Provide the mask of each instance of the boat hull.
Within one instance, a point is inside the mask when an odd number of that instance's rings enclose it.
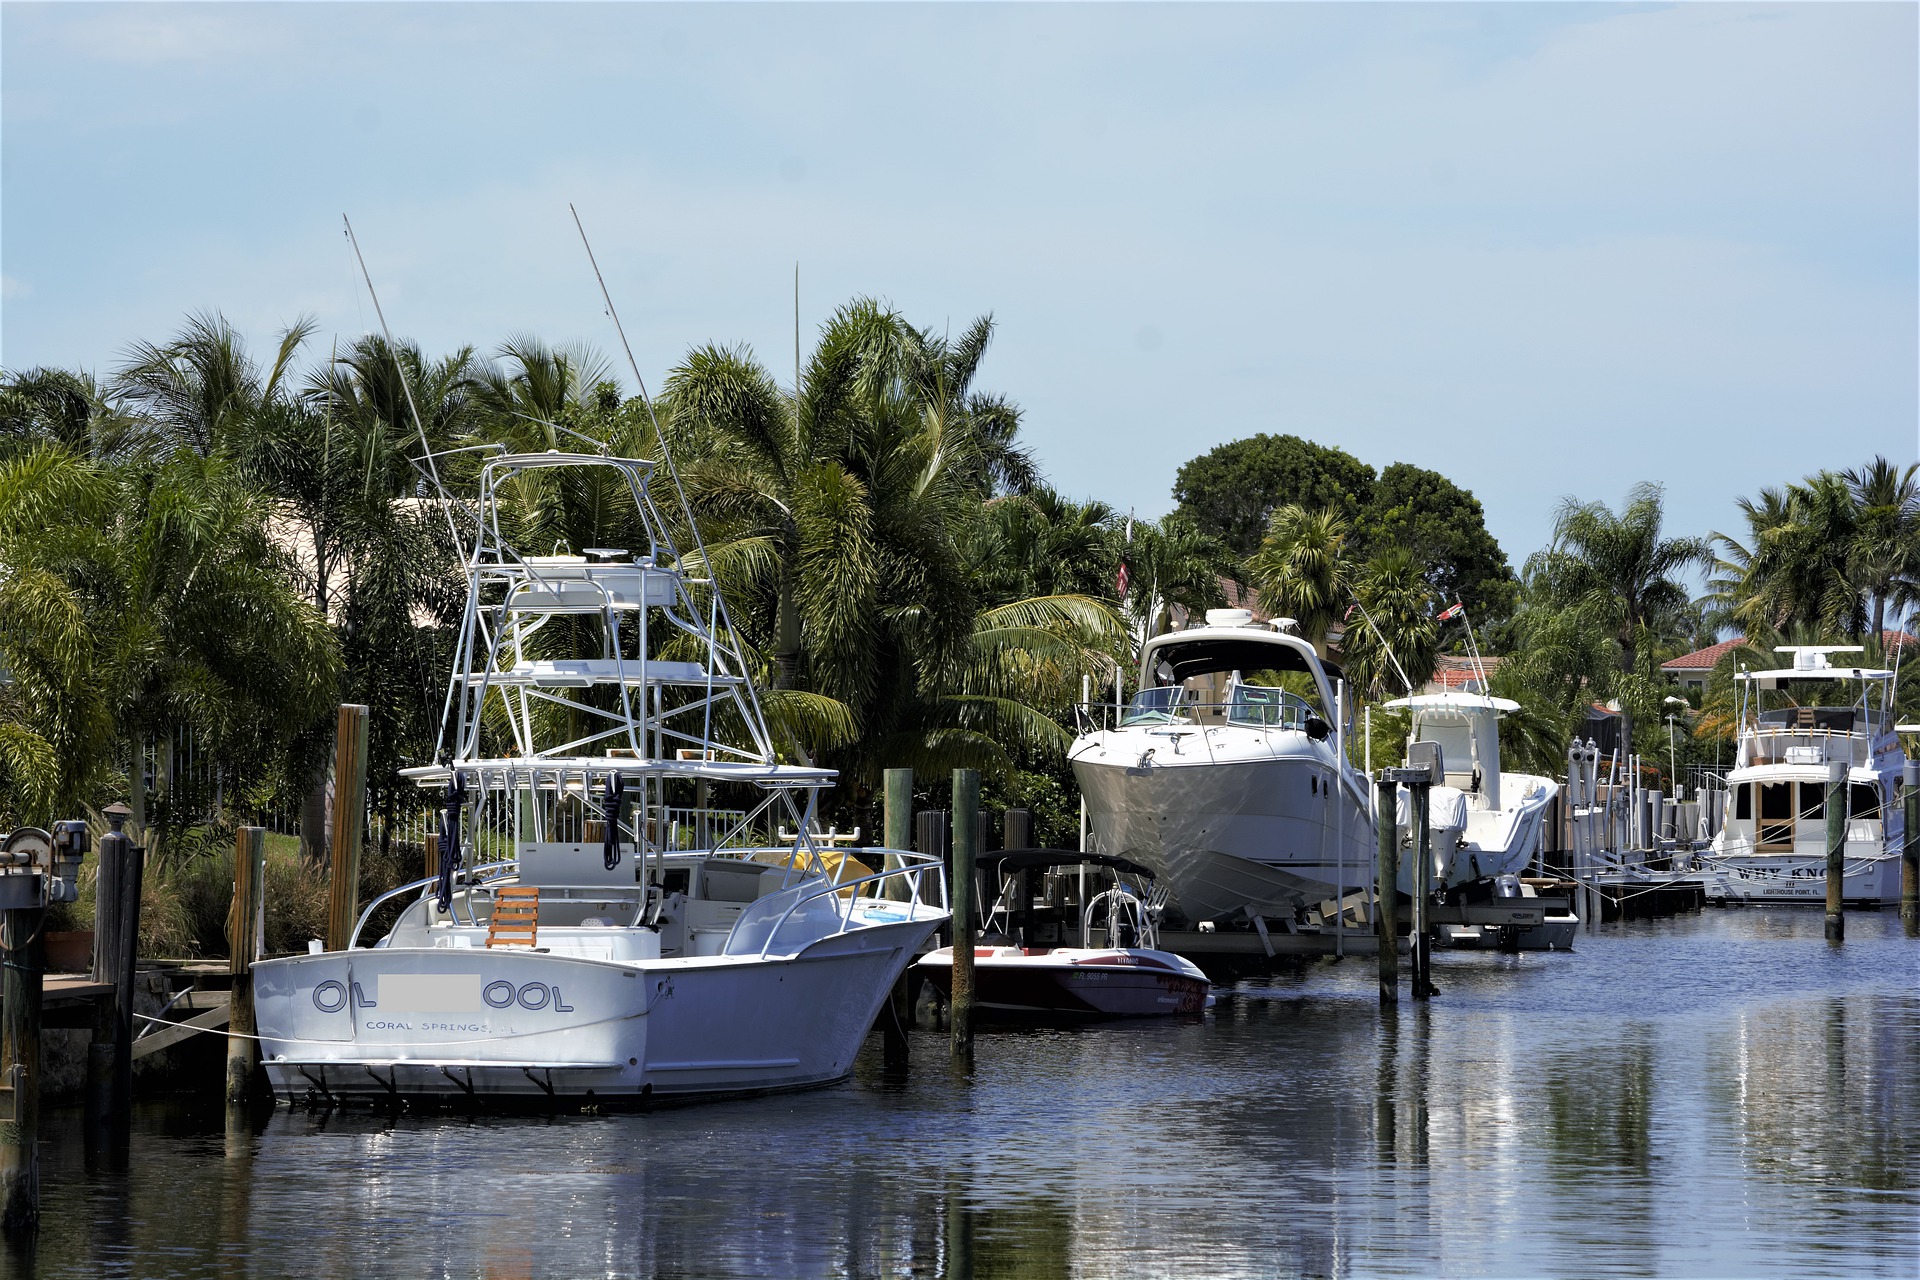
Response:
[[[825,1084],[845,1076],[886,995],[939,922],[934,918],[873,927],[830,936],[788,957],[719,956],[622,963],[504,949],[378,948],[265,961],[255,967],[256,1011],[264,1065],[276,1095],[284,1098],[624,1103],[740,1094]]]
[[[1824,857],[1784,855],[1771,856],[1726,854],[1712,856],[1708,866],[1676,877],[1684,882],[1700,884],[1709,902],[1763,905],[1825,905],[1827,893]],[[1845,904],[1869,906],[1895,905],[1900,901],[1900,857],[1884,853],[1863,857],[1851,852],[1846,858],[1841,892]]]
[[[1100,851],[1142,863],[1168,888],[1172,903],[1190,920],[1222,920],[1251,913],[1290,916],[1302,908],[1335,896],[1338,885],[1353,893],[1366,885],[1371,877],[1373,830],[1368,811],[1349,794],[1331,794],[1332,765],[1309,755],[1282,755],[1263,760],[1225,760],[1140,766],[1091,758],[1079,750],[1073,763]]]
[[[1208,1005],[1210,982],[1203,976],[1177,968],[1178,958],[1156,959],[1156,952],[1108,952],[1075,961],[1053,961],[1047,956],[1005,958],[994,955],[994,949],[979,948],[974,970],[975,1008],[981,1013],[1017,1018],[1101,1019],[1202,1014]],[[951,999],[951,952],[946,948],[926,956],[918,966],[946,999]]]

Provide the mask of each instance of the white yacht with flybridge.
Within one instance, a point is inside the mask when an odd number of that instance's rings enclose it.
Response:
[[[1125,706],[1083,706],[1083,730],[1069,750],[1097,853],[1143,864],[1171,894],[1169,908],[1190,921],[1224,923],[1300,918],[1310,906],[1364,892],[1372,876],[1374,833],[1365,775],[1344,760],[1341,673],[1284,619],[1258,624],[1248,610],[1209,609],[1205,625],[1153,637],[1143,645],[1136,693]]]
[[[908,852],[828,849],[813,836],[816,800],[834,772],[780,762],[719,591],[700,555],[684,557],[649,491],[653,462],[587,453],[499,453],[484,460],[461,538],[469,583],[438,763],[402,773],[440,798],[439,873],[369,904],[346,949],[262,961],[253,968],[262,1059],[276,1096],[294,1099],[612,1105],[803,1087],[843,1078],[891,988],[949,913],[941,864]],[[552,497],[561,486],[600,486],[644,535],[644,545],[521,554],[503,535],[503,512]]]
[[[1775,650],[1791,656],[1788,667],[1737,673],[1738,743],[1735,767],[1727,774],[1728,814],[1723,827],[1702,855],[1680,855],[1682,878],[1700,883],[1709,901],[1825,904],[1829,773],[1835,762],[1844,766],[1845,839],[1842,897],[1848,904],[1881,905],[1899,901],[1904,822],[1899,783],[1906,759],[1894,723],[1895,670],[1833,664],[1832,655],[1864,652],[1861,646],[1787,646]]]

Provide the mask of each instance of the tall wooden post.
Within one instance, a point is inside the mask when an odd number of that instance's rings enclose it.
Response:
[[[1397,908],[1397,787],[1384,770],[1376,783],[1376,805],[1377,846],[1375,927],[1378,944],[1378,977],[1380,1001],[1383,1006],[1396,1006],[1398,994]]]
[[[256,1056],[255,1027],[251,966],[259,950],[258,927],[265,875],[265,828],[241,827],[236,837],[233,903],[229,924],[231,990],[229,1027],[226,1060],[226,1097],[229,1103],[245,1103],[250,1093]]]
[[[913,775],[911,768],[891,768],[884,771],[883,846],[889,851],[910,851],[913,846],[913,814],[912,809]],[[884,897],[895,900],[906,900],[912,895],[904,877],[897,877],[883,882]],[[892,870],[902,865],[902,860],[890,852],[884,859],[884,870]]]
[[[366,766],[369,708],[359,704],[344,704],[340,707],[337,727],[332,828],[330,912],[327,945],[329,950],[339,951],[347,948],[357,913],[357,893],[366,811]]]
[[[910,1047],[906,1029],[911,1019],[911,970],[910,966],[896,981],[880,1014],[883,1045],[883,1070],[896,1075],[905,1072],[909,1065]],[[911,768],[890,768],[884,771],[883,845],[888,851],[910,851],[913,837],[912,774]],[[882,881],[884,897],[895,900],[907,900],[912,895],[905,876]],[[898,852],[888,852],[885,856],[885,869],[892,870],[904,864]]]
[[[126,804],[113,804],[103,812],[112,829],[100,841],[96,895],[93,982],[114,986],[114,1001],[96,1006],[95,1028],[88,1059],[88,1099],[93,1118],[114,1130],[124,1126],[130,1105],[134,990],[144,857],[144,849],[134,844],[124,828],[132,813]]]
[[[955,769],[953,777],[951,901],[952,905],[951,1048],[954,1055],[970,1061],[973,1051],[974,974],[975,923],[974,916],[975,865],[979,849],[978,810],[980,780],[977,770]]]
[[[1920,936],[1920,761],[1905,764],[1903,772],[1904,834],[1902,868],[1901,916],[1908,936]]]
[[[1411,980],[1412,994],[1416,1000],[1425,1000],[1437,991],[1430,979],[1430,958],[1431,936],[1429,909],[1432,891],[1432,861],[1430,815],[1431,774],[1409,786],[1415,835],[1414,844],[1415,864],[1412,879],[1413,923],[1409,941],[1412,964]]]
[[[1825,938],[1830,942],[1839,942],[1844,940],[1844,858],[1846,836],[1846,817],[1848,766],[1845,761],[1836,760],[1829,763],[1829,777],[1825,801],[1827,829]]]
[[[0,1093],[0,1226],[10,1238],[31,1234],[39,1219],[38,1121],[44,957],[44,905],[36,905],[0,912],[0,959],[4,959],[4,976],[0,978],[0,1001],[5,1002],[0,1023],[0,1069],[7,1089]]]

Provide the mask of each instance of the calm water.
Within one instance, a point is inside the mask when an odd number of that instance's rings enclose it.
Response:
[[[1439,955],[1441,998],[1385,1019],[1374,1004],[1371,961],[1326,962],[1235,987],[1203,1022],[983,1034],[971,1082],[947,1069],[942,1037],[917,1034],[910,1079],[884,1082],[872,1043],[854,1081],[828,1091],[630,1116],[526,1120],[324,1118],[281,1110],[229,1135],[219,1108],[143,1107],[126,1161],[88,1160],[75,1112],[55,1114],[43,1158],[46,1223],[33,1259],[0,1257],[0,1268],[49,1276],[849,1276],[1920,1275],[1920,943],[1903,938],[1894,913],[1852,916],[1844,949],[1824,945],[1818,911],[1735,911],[1610,927],[1569,955]]]

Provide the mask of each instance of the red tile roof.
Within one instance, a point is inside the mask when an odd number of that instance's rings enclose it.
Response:
[[[1662,671],[1710,671],[1723,656],[1744,642],[1744,638],[1734,638],[1676,658],[1662,664]]]
[[[1662,670],[1678,672],[1709,672],[1726,653],[1744,642],[1743,638],[1734,638],[1676,658],[1662,664]],[[1882,630],[1882,645],[1889,651],[1920,644],[1920,637],[1897,630]]]

